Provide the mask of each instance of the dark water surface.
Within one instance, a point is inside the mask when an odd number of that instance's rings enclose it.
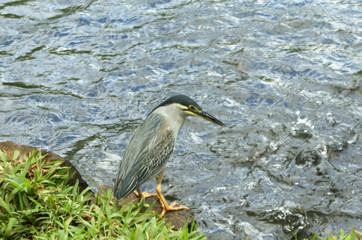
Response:
[[[229,128],[223,129],[200,119],[189,118],[179,136],[175,151],[168,164],[163,186],[164,193],[170,201],[175,200],[191,208],[199,222],[200,229],[211,239],[286,239],[296,232],[303,234],[319,233],[325,234],[343,227],[348,231],[354,226],[362,230],[362,153],[361,146],[362,6],[360,1],[190,1],[161,0],[157,1],[22,0],[16,1],[0,0],[0,139],[44,148],[55,152],[71,160],[88,181],[102,182],[113,185],[120,159],[132,134],[150,110],[167,97],[181,92],[193,98],[205,109],[227,124]],[[154,191],[155,183],[146,183],[144,190]]]

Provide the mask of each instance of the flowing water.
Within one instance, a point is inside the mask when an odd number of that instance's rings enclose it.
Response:
[[[349,232],[352,226],[362,229],[362,153],[361,146],[362,6],[359,1],[331,0],[306,1],[164,0],[145,1],[115,0],[12,0],[0,0],[0,140],[8,140],[53,151],[70,160],[90,184],[102,182],[112,186],[118,166],[131,135],[151,110],[169,96],[180,93],[190,96],[206,110],[226,124],[229,128],[221,128],[200,119],[189,118],[180,133],[175,151],[168,163],[163,183],[163,190],[168,199],[190,207],[198,220],[199,229],[211,239],[288,239],[295,233],[306,236],[316,233],[324,234],[343,228]],[[155,183],[151,182],[144,185],[145,190],[154,191]]]

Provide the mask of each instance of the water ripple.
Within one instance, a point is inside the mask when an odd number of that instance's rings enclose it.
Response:
[[[314,232],[325,233],[361,224],[361,151],[361,66],[361,10],[357,1],[195,1],[100,1],[82,0],[78,1],[6,1],[0,4],[0,122],[2,128],[0,138],[51,150],[71,160],[86,179],[112,185],[122,156],[132,133],[153,108],[170,95],[181,93],[191,96],[206,110],[227,124],[228,128],[222,129],[197,119],[188,119],[178,139],[175,151],[169,162],[164,181],[163,190],[169,201],[175,200],[192,208],[202,230],[211,239],[286,239],[296,232],[301,236],[309,236]],[[144,185],[146,190],[154,191],[154,182]]]

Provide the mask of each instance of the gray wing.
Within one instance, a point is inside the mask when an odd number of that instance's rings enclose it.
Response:
[[[172,152],[173,152],[175,141],[173,134],[169,129],[167,125],[163,120],[161,115],[157,114],[151,114],[146,119],[142,125],[137,129],[130,141],[118,172],[114,189],[114,193],[117,198],[121,198],[128,195],[145,182],[154,177],[157,176],[164,167]]]

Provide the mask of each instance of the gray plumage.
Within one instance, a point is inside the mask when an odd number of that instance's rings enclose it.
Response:
[[[120,165],[115,184],[114,191],[114,195],[119,199],[127,196],[144,183],[149,180],[157,177],[157,185],[156,190],[164,209],[161,215],[165,212],[171,210],[188,209],[185,207],[175,207],[168,205],[161,192],[161,183],[165,167],[168,160],[174,149],[176,138],[187,116],[194,116],[202,118],[221,126],[225,126],[223,123],[211,115],[203,111],[199,105],[187,96],[181,95],[176,95],[168,99],[152,110],[140,127],[136,130],[128,145],[123,159]]]
[[[165,166],[175,146],[175,138],[171,130],[165,130],[167,127],[162,115],[157,113],[151,113],[146,119],[142,125],[137,129],[128,145],[125,155],[121,163],[119,171],[116,179],[115,196],[118,198],[123,198],[131,193],[145,182],[157,176]]]

